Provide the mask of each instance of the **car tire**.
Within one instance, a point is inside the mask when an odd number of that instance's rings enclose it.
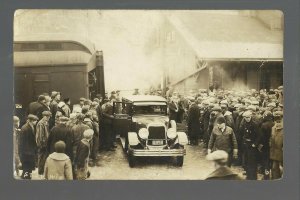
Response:
[[[182,167],[183,165],[184,160],[184,156],[177,156],[176,159],[176,164],[178,167]]]
[[[134,156],[130,154],[129,153],[128,158],[129,165],[132,169],[134,167],[136,163],[136,159],[135,156]]]

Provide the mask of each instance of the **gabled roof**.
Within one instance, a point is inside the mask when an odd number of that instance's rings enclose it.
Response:
[[[211,13],[191,12],[177,12],[166,17],[177,31],[192,48],[200,59],[234,59],[247,60],[258,59],[283,60],[283,31],[279,30],[271,30],[256,18],[254,17],[244,16],[236,14],[235,15]]]

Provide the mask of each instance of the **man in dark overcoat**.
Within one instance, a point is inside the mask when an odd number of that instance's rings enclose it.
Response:
[[[248,180],[257,180],[257,164],[258,150],[258,146],[260,138],[260,131],[258,126],[252,119],[252,113],[251,111],[247,111],[243,113],[244,121],[245,122],[241,124],[240,130],[239,132],[242,138],[243,144],[243,148],[244,166],[246,171],[246,175]]]
[[[21,131],[19,137],[19,154],[20,160],[22,164],[22,169],[23,171],[21,177],[23,179],[31,179],[31,174],[32,172],[35,168],[35,159],[37,151],[37,149],[35,137],[35,128],[34,128],[36,124],[38,119],[36,115],[28,114],[28,119],[26,124],[22,126]]]
[[[195,102],[193,102],[190,107],[188,113],[189,113],[188,118],[188,124],[187,122],[188,128],[188,134],[191,146],[192,145],[196,145],[198,144],[198,140],[200,133],[200,124],[199,120],[200,116],[200,110],[198,106]]]
[[[55,143],[61,140],[62,141],[66,144],[66,148],[65,153],[70,157],[71,161],[73,160],[72,145],[72,135],[71,131],[66,125],[69,119],[66,117],[63,116],[59,118],[59,124],[55,126],[51,129],[50,134],[48,139],[47,148],[49,154],[55,152]]]
[[[261,159],[264,175],[264,179],[267,180],[269,179],[270,173],[270,147],[269,143],[273,125],[274,127],[273,117],[272,113],[269,111],[265,111],[265,112],[263,115],[263,122],[261,126],[261,136],[260,138],[258,148],[260,156],[261,154]]]
[[[173,97],[172,96],[171,101],[169,104],[169,119],[172,120],[176,121],[177,119],[179,108],[178,109],[177,99]]]

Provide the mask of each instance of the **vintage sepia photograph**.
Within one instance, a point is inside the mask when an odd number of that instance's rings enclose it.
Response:
[[[284,133],[283,126],[284,105],[283,86],[283,53],[284,13],[278,10],[66,10],[44,9],[23,9],[15,11],[13,37],[14,91],[13,142],[14,150],[13,177],[18,180],[243,180],[273,181],[284,177],[283,148]]]

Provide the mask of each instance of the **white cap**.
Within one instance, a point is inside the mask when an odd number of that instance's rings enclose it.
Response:
[[[222,150],[217,150],[211,153],[206,156],[206,159],[212,161],[218,160],[221,161],[226,162],[228,158],[228,153]]]

